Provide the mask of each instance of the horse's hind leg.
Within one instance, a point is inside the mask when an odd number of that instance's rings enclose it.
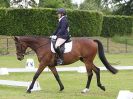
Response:
[[[60,87],[60,91],[61,91],[65,88],[64,87],[61,81],[57,71],[54,65],[53,67],[51,66],[49,66],[50,71],[51,70],[55,77]]]
[[[105,88],[106,87],[102,86],[100,79],[100,69],[93,64],[93,70],[96,74],[97,82],[97,86],[101,88],[101,89],[105,91]]]
[[[83,89],[81,93],[85,93],[89,91],[89,89],[91,81],[93,75],[92,68],[89,63],[86,63],[85,65],[86,67],[88,78],[86,86],[86,87],[84,90]]]

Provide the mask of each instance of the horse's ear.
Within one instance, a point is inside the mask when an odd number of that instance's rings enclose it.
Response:
[[[14,36],[14,40],[17,41],[18,41],[18,37],[16,36]]]

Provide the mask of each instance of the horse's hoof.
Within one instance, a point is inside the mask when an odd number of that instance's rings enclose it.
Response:
[[[89,92],[89,90],[90,89],[86,88],[80,92],[83,93],[83,94]]]
[[[31,93],[31,91],[29,90],[27,90],[27,93]]]
[[[60,88],[60,91],[63,91],[64,89],[64,87]]]
[[[104,86],[99,87],[104,91],[106,90]]]

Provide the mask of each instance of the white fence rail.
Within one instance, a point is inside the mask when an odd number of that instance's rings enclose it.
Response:
[[[77,67],[57,67],[57,71],[61,71],[59,72],[64,71],[73,71],[82,72],[86,72],[85,66],[81,66]],[[36,72],[37,70],[37,68],[32,69],[22,68],[7,68],[8,72]],[[133,70],[133,66],[114,66],[116,69],[121,70]],[[104,71],[107,70],[105,67],[100,67],[99,66],[100,70]],[[47,72],[51,71],[47,68],[43,71]]]

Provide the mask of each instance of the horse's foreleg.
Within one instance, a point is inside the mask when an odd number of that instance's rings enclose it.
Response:
[[[97,86],[101,88],[101,89],[105,91],[105,88],[106,87],[102,86],[100,79],[100,69],[93,64],[93,70],[96,74],[97,82]]]
[[[27,89],[27,93],[31,93],[31,89],[32,89],[36,80],[39,76],[46,66],[39,65],[39,67],[33,78],[33,79],[30,85],[28,91]]]
[[[61,81],[57,71],[54,65],[52,68],[50,65],[49,68],[51,70],[55,77],[60,87],[60,91],[61,91],[65,88],[64,87]]]
[[[89,89],[91,81],[93,74],[91,66],[90,67],[87,63],[86,66],[86,67],[88,78],[86,86],[87,87],[83,90],[82,91],[81,93],[85,93],[89,91]]]

